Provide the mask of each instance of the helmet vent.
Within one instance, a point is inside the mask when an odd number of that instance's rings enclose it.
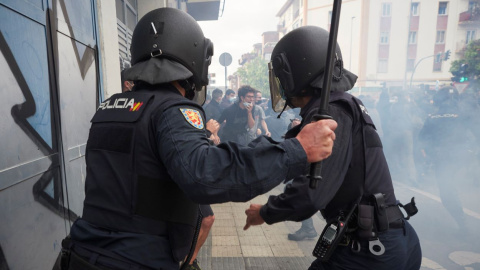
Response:
[[[151,22],[152,28],[154,32],[155,36],[156,35],[158,34],[154,24],[155,23]]]
[[[150,30],[150,34],[157,36],[163,34],[164,26],[164,22],[153,22],[153,21],[149,24],[151,25]]]

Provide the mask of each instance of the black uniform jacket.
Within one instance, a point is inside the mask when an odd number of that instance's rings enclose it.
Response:
[[[285,179],[300,175],[306,168],[306,154],[296,138],[278,143],[261,136],[247,147],[228,142],[215,146],[210,145],[205,130],[205,117],[202,107],[184,98],[176,88],[169,84],[138,88],[132,92],[116,94],[101,104],[93,119],[86,152],[87,174],[85,187],[86,193],[83,217],[72,226],[71,235],[74,241],[110,251],[131,261],[151,268],[176,269],[179,261],[184,259],[192,241],[191,220],[195,220],[195,212],[190,211],[195,203],[206,204],[247,201],[272,189]]]
[[[325,219],[329,220],[336,217],[340,211],[346,211],[364,195],[372,194],[380,192],[386,194],[386,204],[391,205],[396,204],[391,178],[383,152],[380,140],[366,109],[360,101],[348,93],[340,92],[332,92],[329,105],[329,113],[338,124],[332,155],[323,161],[321,174],[323,180],[319,181],[316,189],[309,188],[309,179],[305,176],[296,177],[292,183],[287,186],[283,194],[276,196],[270,196],[269,200],[261,209],[260,214],[267,224],[271,224],[285,220],[300,221],[308,218],[320,210]],[[311,122],[312,117],[317,113],[320,102],[319,98],[313,97],[300,113],[303,119],[301,124],[287,132],[286,138],[296,135],[304,125]]]

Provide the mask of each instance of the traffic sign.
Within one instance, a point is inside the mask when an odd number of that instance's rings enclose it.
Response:
[[[219,61],[221,65],[227,67],[225,66],[229,66],[232,62],[232,56],[228,53],[224,52],[226,53],[222,53],[219,58]]]
[[[467,87],[469,86],[469,82],[465,82],[461,83],[457,82],[454,82],[454,86],[456,89],[460,94],[464,92]]]

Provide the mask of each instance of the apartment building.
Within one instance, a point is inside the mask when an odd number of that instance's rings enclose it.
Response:
[[[412,86],[442,84],[450,84],[452,75],[449,71],[451,61],[462,58],[467,44],[473,40],[478,39],[477,33],[480,27],[480,6],[478,0],[454,0],[450,1],[424,0],[397,1],[393,0],[345,0],[342,4],[338,36],[338,43],[341,48],[345,67],[359,76],[356,87],[372,87],[379,86],[385,82],[388,87],[407,89]],[[316,25],[329,30],[332,15],[333,1],[329,0],[288,0],[278,13],[279,21],[278,31],[283,35],[296,28],[303,25]],[[444,60],[446,51],[451,51],[450,59]]]

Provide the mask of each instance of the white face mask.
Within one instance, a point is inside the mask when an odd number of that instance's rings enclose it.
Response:
[[[229,97],[229,100],[232,104],[234,102],[236,98],[235,97],[231,97],[230,99]]]

